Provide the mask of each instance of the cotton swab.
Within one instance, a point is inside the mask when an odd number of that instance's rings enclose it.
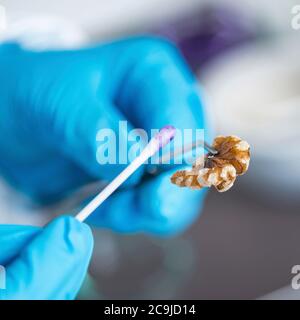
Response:
[[[76,219],[82,222],[90,216],[112,193],[134,173],[137,169],[157,152],[171,141],[175,137],[176,129],[172,126],[165,126],[160,130],[158,134],[154,136],[146,146],[139,156],[135,159],[108,185],[89,203],[76,215]]]

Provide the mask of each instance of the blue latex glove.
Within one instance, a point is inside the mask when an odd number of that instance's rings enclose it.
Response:
[[[51,201],[90,181],[97,179],[110,181],[119,172],[124,169],[124,165],[100,165],[96,160],[97,145],[96,136],[99,128],[111,128],[117,132],[120,119],[129,121],[128,130],[138,127],[148,130],[170,124],[180,129],[189,128],[205,128],[204,113],[195,78],[174,46],[160,39],[140,37],[123,40],[91,48],[75,51],[32,52],[23,50],[15,44],[0,45],[0,106],[1,110],[0,127],[0,169],[3,175],[17,187],[38,200]],[[108,199],[105,203],[92,217],[90,221],[100,226],[108,227],[118,231],[144,231],[159,234],[169,234],[182,230],[194,220],[200,210],[204,192],[177,188],[169,182],[170,172],[165,173],[149,181],[139,184],[144,168],[128,182],[132,187],[121,190]]]
[[[76,295],[84,279],[92,252],[93,240],[91,232],[89,227],[70,217],[60,217],[42,229],[36,227],[0,225],[0,264],[6,268],[6,290],[0,289],[0,299],[73,299]]]

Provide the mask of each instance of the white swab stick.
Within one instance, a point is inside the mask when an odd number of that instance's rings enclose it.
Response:
[[[89,216],[123,183],[144,163],[163,147],[169,143],[175,136],[176,130],[173,126],[164,126],[155,137],[151,139],[139,156],[131,163],[107,186],[90,202],[76,215],[76,219],[82,222]]]

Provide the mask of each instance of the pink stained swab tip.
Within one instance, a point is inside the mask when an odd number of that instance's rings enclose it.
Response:
[[[157,135],[153,138],[157,139],[159,142],[159,148],[163,148],[165,146],[173,139],[176,133],[176,128],[171,125],[164,126],[166,127],[161,128]]]
[[[131,176],[134,172],[158,151],[169,143],[174,137],[176,133],[176,129],[172,126],[169,125],[162,128],[150,141],[143,150],[140,155],[136,158],[110,183],[90,202],[76,215],[76,219],[82,222],[92,214],[111,194]]]

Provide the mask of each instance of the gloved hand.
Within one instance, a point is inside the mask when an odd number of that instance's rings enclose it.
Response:
[[[25,226],[20,226],[0,225],[0,265],[4,266],[6,270],[6,289],[0,289],[0,299],[27,299],[31,300],[36,299],[74,299],[84,279],[92,252],[93,242],[91,231],[87,225],[79,222],[73,218],[67,216],[56,219],[43,229],[35,227]]]
[[[0,172],[17,187],[38,200],[51,201],[92,180],[112,180],[126,165],[99,165],[96,158],[97,148],[96,138],[98,130],[102,128],[109,128],[118,133],[119,120],[128,120],[128,130],[135,128],[142,128],[148,131],[170,124],[180,129],[205,128],[204,112],[195,79],[176,48],[169,43],[159,39],[149,38],[132,38],[81,50],[69,51],[35,52],[25,51],[15,44],[0,45],[0,106],[1,110],[0,127]],[[168,234],[182,230],[193,221],[199,211],[204,195],[203,191],[192,191],[171,185],[169,178],[171,174],[167,172],[140,184],[143,168],[128,182],[132,187],[121,190],[108,199],[90,219],[93,223],[120,231],[143,231],[161,234]],[[126,133],[120,131],[119,138]]]

